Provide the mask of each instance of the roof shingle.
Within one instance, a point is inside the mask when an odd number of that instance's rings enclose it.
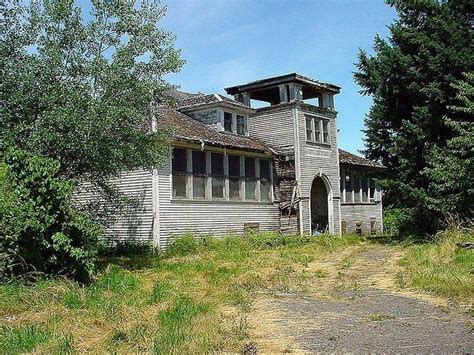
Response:
[[[364,158],[348,152],[342,149],[339,149],[339,162],[343,164],[362,166],[364,166],[374,168],[382,169],[386,168],[386,167],[379,163],[375,161]]]

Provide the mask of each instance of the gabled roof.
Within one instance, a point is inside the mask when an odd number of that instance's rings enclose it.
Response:
[[[292,82],[310,86],[317,87],[318,89],[330,91],[336,93],[340,93],[340,87],[332,84],[321,82],[317,80],[295,73],[292,73],[284,75],[262,79],[255,81],[250,82],[246,84],[229,87],[225,88],[226,92],[231,95],[248,91],[264,89],[264,88]]]
[[[187,111],[197,109],[202,107],[206,107],[212,104],[217,104],[225,106],[232,106],[238,108],[243,108],[247,110],[250,108],[243,104],[228,97],[215,93],[204,95],[205,94],[198,95],[194,95],[184,99],[178,104],[179,109],[183,111]]]
[[[375,161],[364,158],[348,152],[342,149],[339,149],[339,162],[342,164],[370,167],[370,168],[385,169],[386,167],[379,163]]]
[[[276,152],[264,143],[256,139],[248,137],[241,136],[226,132],[220,132],[190,117],[183,113],[176,110],[164,108],[157,108],[159,118],[158,126],[163,128],[168,127],[174,129],[174,140],[200,144],[204,143],[208,145],[238,150],[245,150],[274,155]]]

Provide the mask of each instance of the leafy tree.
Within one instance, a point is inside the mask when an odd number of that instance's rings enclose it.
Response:
[[[58,160],[60,176],[76,180],[84,178],[98,181],[127,169],[148,168],[159,163],[168,147],[165,132],[150,133],[151,102],[159,102],[168,86],[162,76],[179,70],[183,62],[179,57],[179,51],[173,48],[174,36],[156,26],[166,12],[156,1],[144,2],[136,8],[133,2],[122,0],[92,0],[92,12],[85,22],[80,9],[75,6],[73,0],[45,0],[25,6],[23,2],[14,0],[2,7],[0,46],[1,117],[0,128],[1,135],[0,148],[14,147]]]
[[[474,60],[473,34],[469,18],[472,11],[469,1],[455,0],[440,3],[433,1],[390,0],[386,2],[397,10],[399,19],[389,26],[391,35],[388,40],[376,37],[374,43],[375,54],[371,56],[360,50],[355,80],[363,89],[362,93],[373,97],[373,104],[365,120],[366,128],[366,156],[380,161],[389,168],[389,176],[384,182],[388,202],[394,207],[404,209],[405,229],[429,232],[438,228],[443,212],[470,214],[461,206],[468,192],[466,182],[458,182],[462,177],[451,173],[442,178],[450,180],[440,184],[439,175],[451,162],[445,158],[444,168],[435,171],[430,168],[440,164],[440,156],[447,154],[454,142],[466,140],[465,131],[459,128],[472,123],[472,114],[464,110],[454,110],[450,108],[457,104],[457,82],[463,78],[463,72],[472,72]],[[448,203],[448,195],[455,190],[458,195],[452,203]],[[460,154],[458,159],[465,159]]]

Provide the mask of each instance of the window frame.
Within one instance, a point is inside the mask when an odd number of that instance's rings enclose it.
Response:
[[[340,167],[340,184],[341,204],[377,204],[379,200],[377,195],[380,191],[380,187],[375,181],[373,174],[369,170],[346,167]],[[348,194],[347,193],[346,176],[350,176],[350,180],[349,184],[351,189],[349,192],[349,201],[347,198]],[[364,180],[367,184],[367,199],[364,201]],[[356,191],[355,177],[357,173],[359,177],[359,181],[358,190]],[[373,185],[373,192],[374,194],[372,198],[370,196],[371,190]],[[358,196],[358,200],[356,200],[356,196]]]
[[[182,196],[173,196],[173,180],[174,176],[171,158],[170,167],[171,201],[195,201],[240,203],[245,202],[253,203],[270,204],[274,202],[273,168],[273,161],[272,157],[263,157],[247,154],[236,153],[226,154],[225,150],[223,151],[213,149],[204,151],[206,162],[206,170],[205,176],[206,180],[205,187],[205,197],[194,197],[194,181],[193,162],[193,152],[201,151],[197,148],[185,148],[177,146],[172,148],[185,150],[186,154],[186,197]],[[223,156],[223,165],[224,176],[223,197],[214,197],[213,191],[212,154],[219,154]],[[229,156],[237,156],[239,163],[239,198],[230,199],[230,173]],[[245,169],[246,160],[249,161],[253,160],[255,176],[251,180],[255,182],[255,192],[254,197],[247,198],[246,193],[246,181],[247,179]],[[268,161],[269,179],[260,176],[260,164],[261,160]],[[269,196],[262,197],[261,185],[262,181],[269,184]],[[173,151],[169,157],[173,158]],[[201,172],[197,175],[203,175]]]
[[[248,136],[249,134],[248,123],[248,115],[246,114],[230,110],[224,110],[224,109],[220,111],[222,112],[221,121],[222,131],[225,132],[231,133],[240,136]],[[227,114],[231,114],[232,118],[231,131],[225,129],[225,115]],[[239,128],[238,125],[238,118],[242,116],[243,122],[243,133],[238,133]]]
[[[315,144],[327,146],[331,146],[330,122],[330,118],[320,117],[322,116],[317,116],[309,114],[304,114],[305,118],[305,137],[307,143]],[[308,139],[308,134],[311,130],[311,139]],[[325,136],[327,136],[327,142],[325,142]],[[325,132],[324,127],[328,128]],[[310,127],[308,127],[308,123],[310,123]]]

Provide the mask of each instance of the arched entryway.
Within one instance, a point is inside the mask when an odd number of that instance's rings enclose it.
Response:
[[[310,198],[311,227],[311,231],[312,235],[322,233],[329,232],[331,231],[330,224],[330,212],[329,206],[330,194],[330,189],[327,182],[321,176],[316,176],[312,182]]]

